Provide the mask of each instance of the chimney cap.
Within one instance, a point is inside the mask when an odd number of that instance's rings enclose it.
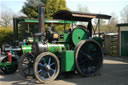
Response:
[[[43,3],[39,3],[39,7],[45,7],[45,4],[42,2]]]

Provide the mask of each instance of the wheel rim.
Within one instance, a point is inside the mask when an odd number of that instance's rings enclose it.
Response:
[[[27,55],[25,55],[25,56],[21,65],[22,65],[22,69],[21,69],[23,72],[25,76],[33,76],[34,74],[33,67],[34,59],[32,58],[34,58],[32,54],[31,53],[27,53]]]
[[[34,72],[35,70],[35,74],[37,78],[38,79],[42,82],[45,82],[54,80],[57,76],[59,72],[59,62],[57,58],[58,57],[56,57],[53,55],[51,55],[52,53],[49,54],[49,51],[47,55],[47,52],[46,55],[40,55],[37,57],[38,61],[36,61],[34,66],[35,68]],[[45,54],[44,52],[43,54]]]
[[[76,50],[77,50],[76,53],[76,57],[75,55],[76,59],[76,63],[77,69],[79,72],[80,73],[85,76],[87,76],[91,75],[95,73],[99,70],[102,65],[103,60],[102,55],[102,51],[99,45],[99,43],[98,45],[95,41],[91,40],[87,40],[89,41],[81,41],[79,45]]]

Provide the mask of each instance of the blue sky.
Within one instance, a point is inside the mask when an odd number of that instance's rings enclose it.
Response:
[[[68,7],[72,9],[72,10],[76,10],[78,7],[78,5],[81,5],[82,7],[87,6],[90,11],[92,12],[96,12],[107,13],[108,14],[109,12],[109,14],[113,12],[118,13],[128,4],[128,0],[67,0],[67,3]]]
[[[123,8],[127,5],[128,5],[128,0],[66,0],[68,8],[71,8],[69,9],[76,11],[74,10],[78,10],[79,5],[80,6],[84,8],[84,7],[88,7],[89,11],[93,13],[97,13],[110,14],[114,12],[117,16],[120,16],[120,13]],[[15,13],[18,13],[21,9],[23,5],[26,0],[0,0],[0,12],[3,8],[3,10],[10,10]]]

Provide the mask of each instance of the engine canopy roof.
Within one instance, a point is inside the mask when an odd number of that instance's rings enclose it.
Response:
[[[73,11],[63,10],[59,10],[61,11],[57,11],[57,12],[53,14],[53,18],[56,19],[65,20],[78,21],[83,21],[88,22],[89,21],[93,18],[106,19],[110,19],[111,17],[111,16],[103,14],[89,13],[85,13]]]

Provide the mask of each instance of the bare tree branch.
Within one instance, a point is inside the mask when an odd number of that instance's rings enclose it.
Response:
[[[121,18],[124,23],[128,23],[128,5],[124,6],[126,7],[121,11]]]
[[[10,12],[4,11],[1,13],[0,20],[0,26],[6,27],[6,28],[12,24],[12,22],[11,24],[12,18],[9,13]]]

